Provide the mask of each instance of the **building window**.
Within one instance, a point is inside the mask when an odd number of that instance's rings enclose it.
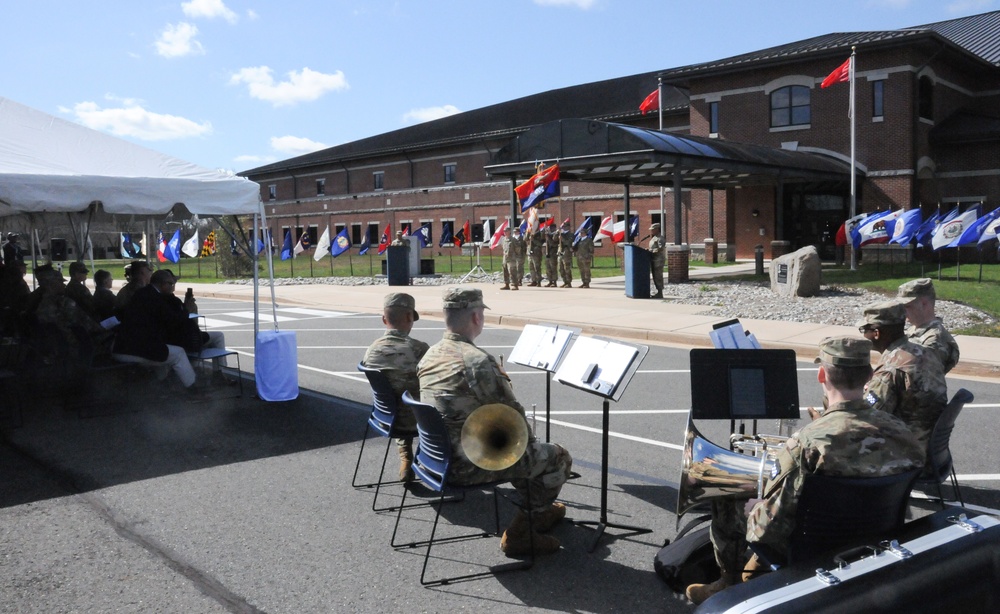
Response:
[[[810,125],[810,91],[808,87],[792,85],[778,89],[771,93],[771,127],[778,127],[802,125]]]
[[[325,179],[318,179],[316,182],[316,192],[317,196],[325,194]]]
[[[709,134],[717,134],[719,130],[718,122],[719,118],[719,102],[709,102]]]
[[[929,76],[924,76],[919,78],[918,91],[918,103],[919,117],[923,119],[933,120],[933,81]]]
[[[268,192],[269,200],[276,200],[276,185],[273,184],[268,186]]]
[[[368,223],[367,234],[369,241],[370,245],[378,245],[380,241],[381,235],[381,231],[379,227],[378,223]]]
[[[351,241],[353,245],[360,245],[362,242],[362,238],[361,231],[362,227],[361,224],[355,223],[351,225]]]
[[[382,190],[384,187],[384,172],[381,171],[373,173],[373,190]]]
[[[884,114],[884,80],[872,81],[872,97],[873,105],[872,112],[873,118],[881,118]]]
[[[455,183],[456,179],[456,169],[457,165],[453,163],[443,165],[444,173],[444,183]]]
[[[452,238],[448,240],[453,240],[454,236],[454,220],[442,220],[442,241],[446,238]]]

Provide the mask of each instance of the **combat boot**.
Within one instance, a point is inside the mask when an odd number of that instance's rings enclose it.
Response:
[[[501,550],[509,557],[520,556],[532,553],[536,555],[551,554],[557,552],[561,546],[559,540],[554,537],[540,534],[536,531],[530,531],[527,520],[527,515],[522,512],[516,516],[501,538]]]
[[[693,604],[698,605],[717,593],[732,585],[739,583],[739,579],[723,570],[719,579],[709,584],[694,584],[690,585],[686,588],[685,593],[688,598]]]
[[[658,290],[656,293],[651,296],[651,298],[663,298],[663,295],[662,290]]]
[[[515,285],[511,288],[512,291],[516,291],[519,290],[519,286]]]
[[[506,284],[499,289],[501,290],[510,290],[510,286]]]
[[[536,532],[544,533],[548,531],[566,516],[566,507],[563,503],[555,502],[545,510],[541,512],[534,512],[532,518],[532,527]],[[523,512],[519,512],[519,515],[526,514]]]
[[[398,451],[400,460],[399,477],[400,481],[407,482],[411,482],[416,478],[412,466],[413,459],[412,444],[412,440],[408,440],[403,444],[398,446]]]

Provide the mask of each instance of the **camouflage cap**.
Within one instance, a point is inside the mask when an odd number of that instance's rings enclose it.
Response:
[[[443,298],[443,308],[448,309],[468,309],[482,307],[488,309],[483,300],[482,291],[478,289],[458,287],[459,288],[450,288],[445,291]]]
[[[874,327],[894,325],[904,323],[906,318],[906,314],[904,306],[896,301],[889,301],[870,305],[865,308],[862,319],[857,326],[867,326]]]
[[[935,290],[931,278],[920,278],[901,284],[899,287],[897,296],[901,303],[905,304],[911,302],[917,298],[924,296],[935,298]]]
[[[384,308],[395,307],[403,307],[409,309],[413,312],[414,321],[419,320],[419,315],[415,309],[415,300],[413,296],[405,293],[388,293],[384,299]]]
[[[650,231],[659,231],[661,227],[659,223],[653,223],[649,228]]]
[[[827,337],[821,341],[819,345],[820,355],[813,361],[817,364],[824,363],[840,367],[867,366],[871,364],[870,354],[873,347],[872,343],[867,339],[861,339],[846,337]]]
[[[38,267],[33,270],[33,276],[40,281],[51,280],[66,281],[60,270],[57,269],[50,264],[46,264]]]

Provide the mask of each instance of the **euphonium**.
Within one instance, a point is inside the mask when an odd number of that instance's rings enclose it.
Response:
[[[461,445],[466,456],[473,464],[485,470],[498,471],[505,469],[515,464],[525,452],[529,436],[528,427],[524,417],[512,407],[504,404],[497,403],[484,405],[472,412],[466,420],[461,433]]]
[[[682,456],[682,468],[679,483],[676,512],[679,517],[699,503],[716,497],[749,498],[762,496],[764,481],[775,463],[771,455],[765,454],[758,458],[731,451],[713,444],[698,432],[689,417]]]

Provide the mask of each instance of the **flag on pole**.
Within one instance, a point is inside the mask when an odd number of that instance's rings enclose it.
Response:
[[[919,207],[915,207],[902,213],[895,222],[891,238],[889,243],[895,243],[901,245],[909,245],[914,238],[921,224],[921,211]]]
[[[216,234],[213,229],[207,236],[202,246],[201,257],[207,257],[216,254]]]
[[[1000,238],[1000,208],[998,208],[988,215],[993,215],[995,219],[984,227],[983,232],[978,242],[979,246],[980,245],[991,240]]]
[[[195,258],[199,256],[200,250],[199,232],[196,230],[193,236],[186,241],[181,248],[181,252],[191,258]]]
[[[824,89],[838,83],[850,81],[851,61],[849,57],[846,61],[831,72],[821,83],[821,88]]]
[[[140,251],[140,246],[132,241],[131,233],[121,233],[121,257],[125,259],[136,258]]]
[[[946,224],[943,224],[938,234],[934,239],[940,243],[940,247],[958,247],[957,241],[961,238],[966,228],[975,223],[979,216],[981,209],[980,205],[978,204],[964,212],[960,214]],[[934,249],[939,249],[936,245]]]
[[[599,237],[605,236],[609,238],[613,238],[614,232],[614,224],[612,216],[607,216],[602,220],[596,235]]]
[[[915,237],[918,246],[923,247],[928,245],[935,229],[940,222],[940,209],[938,209],[921,224],[916,233]]]
[[[957,233],[951,223],[959,217],[959,206],[956,206],[954,209],[941,219],[932,232],[930,238],[930,242],[932,249],[936,250],[946,246],[959,235],[961,234],[961,227]],[[944,231],[946,226],[953,228],[946,238]]]
[[[332,246],[329,251],[330,251],[331,257],[336,257],[347,251],[351,246],[351,244],[346,226],[335,238]]]
[[[643,115],[652,110],[659,110],[659,106],[660,102],[659,97],[659,88],[652,91],[643,101],[640,105],[639,109]]]
[[[998,208],[980,217],[964,229],[962,235],[951,244],[950,247],[956,247],[972,243],[980,243],[985,242],[981,239],[988,227],[1000,217],[1000,208]]]
[[[320,261],[325,256],[331,253],[331,242],[329,225],[325,229],[318,242],[314,254],[314,261]]]
[[[390,238],[391,226],[387,224],[381,236],[378,248],[378,254],[381,255],[386,251],[390,244]]]
[[[167,261],[167,259],[164,252],[166,247],[166,242],[162,229],[157,234],[157,257],[159,262],[163,263]]]
[[[518,228],[522,236],[526,234],[528,226],[528,221],[525,217],[522,221],[522,222]]]
[[[424,224],[416,231],[415,235],[419,242],[421,248],[425,248],[430,246],[430,237],[431,223],[429,222]]]
[[[470,235],[470,224],[468,220],[467,220],[464,226],[455,234],[454,239],[454,244],[460,247],[467,242]]]
[[[860,221],[853,229],[850,234],[854,249],[860,249],[862,237],[860,232],[862,228],[867,227],[873,224],[879,219],[889,214],[891,212],[887,210],[885,211],[878,211],[869,214]]]
[[[903,212],[902,210],[898,210],[889,212],[859,226],[858,230],[859,238],[859,246],[888,243],[893,231],[893,228],[897,219]]]
[[[164,245],[163,254],[165,259],[173,263],[178,263],[180,259],[180,244],[181,238],[179,229],[177,229],[169,241]]]
[[[523,183],[517,186],[515,190],[521,205],[521,211],[523,212],[534,206],[538,206],[545,200],[559,195],[559,170],[558,163],[537,173]]]
[[[280,257],[284,261],[293,258],[293,251],[291,236],[291,231],[287,229],[285,235]]]
[[[444,225],[441,238],[439,242],[439,246],[442,247],[453,244],[453,236],[452,229],[450,225]]]
[[[359,248],[359,254],[362,255],[366,254],[369,251],[371,244],[369,232],[366,231],[363,236],[362,242]]]
[[[639,218],[638,214],[631,217],[631,221],[629,229],[629,241],[633,240],[638,236],[639,232]]]
[[[486,219],[483,226],[482,244],[486,244],[491,241],[491,236],[492,238],[490,219]]]
[[[592,219],[588,216],[581,225],[577,229],[574,234],[574,238],[572,244],[575,248],[579,242],[583,237],[583,232],[591,230],[592,224]]]
[[[308,233],[303,233],[300,237],[293,250],[293,257],[296,257],[311,247],[311,244]]]
[[[499,246],[504,236],[504,232],[505,232],[509,225],[509,219],[507,219],[498,227],[496,231],[492,236],[489,244],[489,248],[493,249]]]
[[[144,256],[148,255],[147,246],[147,236],[145,232],[143,232],[139,244],[139,252],[138,256]]]

